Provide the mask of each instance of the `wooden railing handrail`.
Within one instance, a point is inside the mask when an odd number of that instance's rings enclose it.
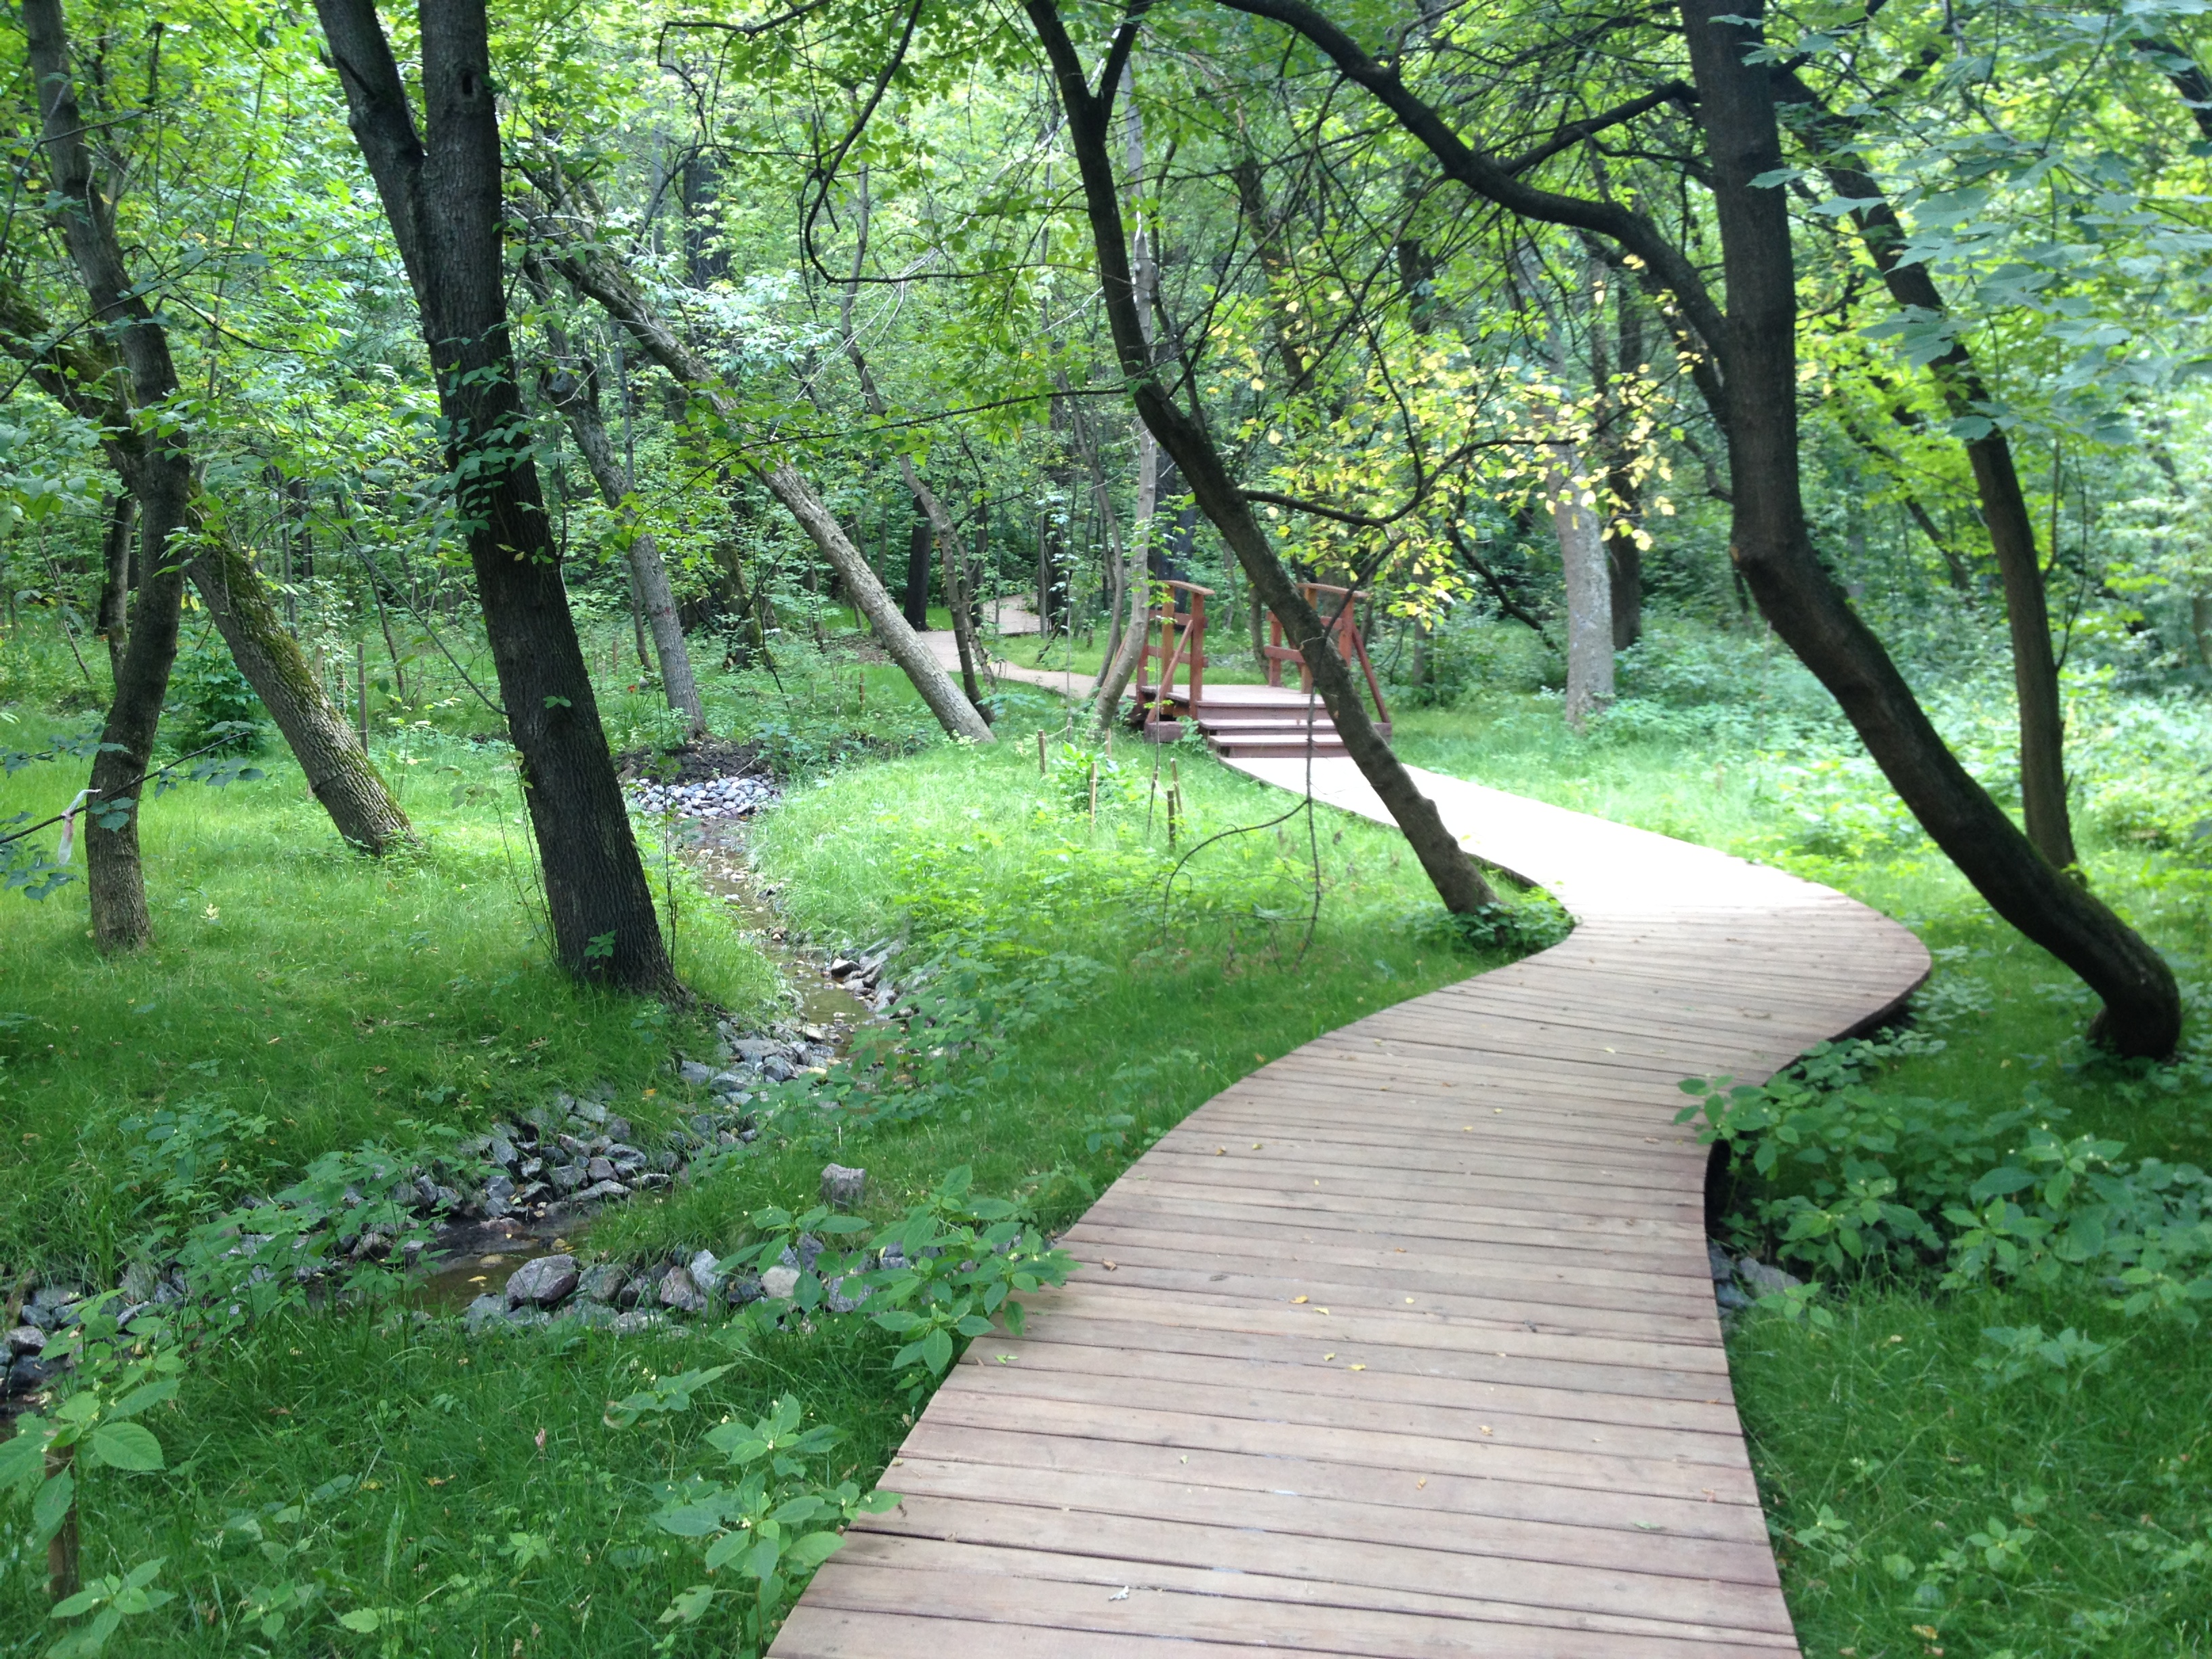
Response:
[[[1371,598],[1370,592],[1315,581],[1300,581],[1299,592],[1317,612],[1323,611],[1322,597],[1348,602],[1331,606],[1323,616],[1325,629],[1348,665],[1356,663],[1362,671],[1380,723],[1387,725],[1389,718],[1386,703],[1358,623],[1358,603]],[[1312,690],[1311,672],[1300,651],[1285,644],[1282,620],[1270,611],[1270,642],[1262,647],[1269,686],[1281,686],[1281,664],[1294,661],[1299,665],[1301,690]]]
[[[1186,677],[1188,699],[1194,708],[1202,698],[1205,664],[1206,600],[1213,596],[1213,590],[1194,583],[1172,579],[1156,582],[1166,603],[1154,603],[1148,610],[1144,647],[1139,659],[1139,676],[1141,685],[1146,668],[1157,659],[1162,666],[1144,713],[1147,729],[1157,726],[1174,692],[1176,671],[1182,668]],[[1176,594],[1188,596],[1188,610],[1176,609]],[[1155,626],[1158,630],[1158,642],[1153,638]]]

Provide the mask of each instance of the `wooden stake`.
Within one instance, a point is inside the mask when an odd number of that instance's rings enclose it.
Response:
[[[1037,754],[1041,777],[1048,775],[1047,757],[1047,733],[1041,728],[1036,734]]]
[[[1090,823],[1095,830],[1097,802],[1098,781],[1098,766],[1095,758],[1091,764],[1089,776],[1089,787],[1090,804],[1089,808]]]

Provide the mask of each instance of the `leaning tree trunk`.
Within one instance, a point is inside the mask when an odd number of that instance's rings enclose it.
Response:
[[[407,94],[372,0],[318,0],[318,12],[348,100],[351,127],[379,190],[415,289],[448,434],[447,460],[467,530],[469,550],[538,847],[556,954],[575,976],[660,995],[678,991],[598,711],[534,465],[506,313],[500,142],[483,0],[446,0],[419,7],[427,143],[418,137]]]
[[[930,648],[905,622],[887,589],[805,477],[786,460],[764,475],[765,482],[832,566],[895,661],[904,671],[942,725],[954,736],[987,743],[994,740],[990,729],[952,683]]]
[[[1727,0],[1683,0],[1681,7],[1709,149],[1729,302],[1723,362],[1731,411],[1728,429],[1734,491],[1731,554],[1771,625],[1831,690],[1914,816],[2001,915],[2073,968],[2105,1000],[2092,1032],[2125,1055],[2160,1057],[2172,1051],[2182,1027],[2178,986],[2166,963],[2106,907],[2045,860],[1944,744],[1887,654],[1819,566],[1804,520],[1798,454],[1795,274],[1785,194],[1753,181],[1782,167],[1771,85],[1765,68],[1743,62],[1757,34],[1726,11]]]
[[[91,794],[85,836],[88,902],[95,945],[106,952],[139,948],[152,939],[138,834],[140,800],[177,648],[184,581],[182,562],[169,541],[185,525],[192,484],[191,459],[180,427],[134,422],[101,434],[139,510],[142,574],[135,611],[90,780]],[[164,331],[127,271],[107,203],[95,182],[73,82],[60,0],[25,0],[22,15],[50,170],[53,218],[84,287],[93,318],[106,331],[128,373],[133,407],[152,411],[174,395],[179,385]]]
[[[1177,407],[1160,384],[1134,304],[1135,289],[1109,146],[1109,130],[1121,64],[1110,61],[1094,94],[1053,0],[1025,0],[1024,5],[1049,60],[1077,158],[1115,349],[1141,417],[1189,483],[1199,507],[1220,532],[1262,603],[1279,619],[1299,652],[1350,755],[1401,829],[1449,910],[1467,915],[1495,904],[1496,895],[1376,730],[1327,628],[1285,569],[1205,428]]]
[[[411,825],[371,762],[355,728],[330,701],[279,617],[272,596],[248,556],[211,517],[204,501],[194,501],[191,513],[198,545],[188,572],[234,661],[274,720],[314,795],[347,843],[374,856],[414,842]]]

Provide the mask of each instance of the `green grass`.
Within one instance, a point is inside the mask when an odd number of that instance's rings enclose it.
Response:
[[[0,913],[0,1011],[15,1017],[0,1038],[0,1138],[13,1150],[8,1202],[0,1206],[0,1260],[10,1274],[29,1265],[112,1280],[138,1224],[118,1182],[134,1143],[125,1123],[157,1109],[222,1108],[267,1121],[260,1134],[234,1150],[234,1182],[276,1186],[321,1151],[369,1139],[405,1142],[411,1121],[470,1127],[567,1089],[611,1083],[627,1113],[649,1125],[681,1103],[665,1061],[671,1041],[711,1048],[706,1028],[575,986],[548,960],[512,772],[497,757],[418,734],[412,750],[392,746],[380,756],[427,842],[422,855],[372,862],[345,850],[289,762],[264,757],[269,777],[219,791],[188,784],[147,803],[141,828],[155,942],[133,956],[103,957],[92,945],[82,882],[34,903],[9,894]],[[748,1015],[763,1014],[780,989],[774,971],[718,917],[696,904],[678,918],[679,966],[700,968],[702,988]],[[9,807],[44,816],[66,804],[82,773],[49,763],[9,780]]]

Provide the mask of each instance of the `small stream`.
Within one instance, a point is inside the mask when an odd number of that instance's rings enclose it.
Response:
[[[843,1056],[857,1028],[878,1017],[871,1002],[827,975],[827,962],[791,935],[772,905],[776,890],[757,881],[744,860],[742,824],[733,820],[695,821],[701,836],[686,856],[702,887],[719,900],[741,930],[750,935],[798,996],[796,1020],[778,1023],[777,1036],[827,1046],[833,1058]],[[453,1312],[502,1285],[508,1275],[530,1259],[577,1251],[585,1241],[592,1217],[590,1211],[555,1206],[541,1218],[520,1214],[456,1224],[439,1236],[432,1253],[442,1263],[410,1296],[416,1305],[432,1312]]]

